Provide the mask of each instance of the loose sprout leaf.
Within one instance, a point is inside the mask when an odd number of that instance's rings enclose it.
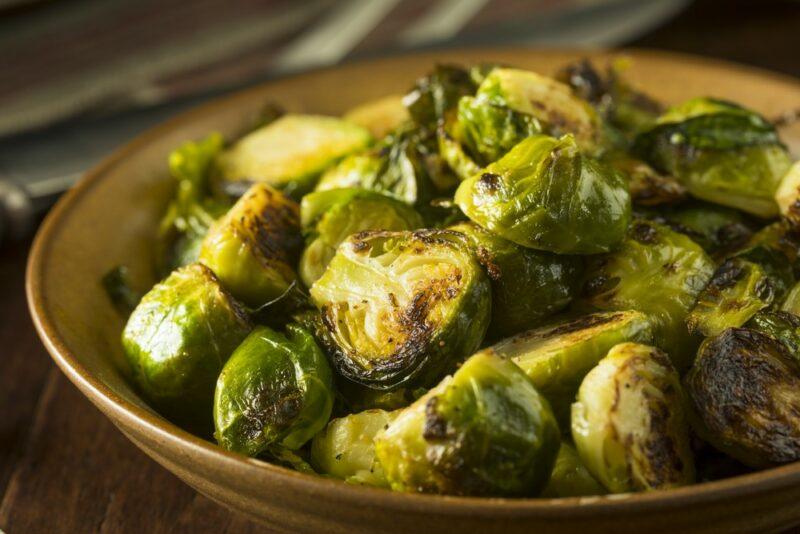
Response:
[[[800,316],[800,283],[796,283],[786,295],[781,306],[781,310]]]
[[[566,441],[562,441],[556,461],[549,480],[540,496],[548,498],[560,498],[599,495],[603,495],[607,493],[606,489],[594,478],[582,462],[574,446]]]
[[[449,65],[437,65],[433,72],[428,75],[417,80],[414,88],[404,96],[403,102],[414,122],[419,126],[432,132],[436,130],[437,125],[447,112],[455,107],[460,97],[474,94],[477,86],[469,71],[457,66]]]
[[[121,265],[113,268],[106,273],[101,280],[102,284],[112,303],[119,312],[127,316],[134,310],[142,298],[142,294],[135,290],[132,286],[127,267]]]
[[[477,354],[465,362],[457,372],[399,414],[375,439],[377,455],[390,486],[394,490],[461,495],[534,496],[546,483],[555,461],[559,446],[559,429],[546,400],[540,396],[525,375],[510,361],[491,354]]]
[[[375,231],[358,233],[343,242],[323,275],[310,289],[313,301],[321,311],[334,364],[345,377],[377,389],[390,389],[406,384],[430,385],[479,346],[488,325],[491,296],[488,280],[465,243],[462,235],[455,232],[430,230],[413,232],[393,232]]]
[[[688,425],[685,414],[680,379],[666,354],[653,347],[632,343],[624,343],[614,347],[584,379],[572,408],[572,433],[580,458],[594,477],[613,493],[673,488],[693,483],[695,478],[694,462],[689,440]]]
[[[746,327],[764,333],[773,339],[779,341],[784,344],[794,358],[800,359],[800,318],[793,313],[781,310],[767,309],[755,314],[746,325]]]
[[[456,203],[469,218],[486,229],[522,246],[563,254],[594,254],[608,251],[619,243],[623,238],[631,216],[631,205],[626,180],[617,172],[580,152],[573,138],[569,135],[558,139],[538,134],[523,140],[502,158],[460,184],[455,196]]]

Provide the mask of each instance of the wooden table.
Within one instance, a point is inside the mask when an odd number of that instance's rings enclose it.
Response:
[[[38,339],[29,318],[24,293],[24,270],[29,242],[0,249],[0,403],[0,528],[10,534],[40,532],[257,532],[259,527],[201,496],[140,452],[78,392],[52,363]],[[800,61],[796,57],[800,22],[800,3],[785,1],[706,0],[697,2],[669,24],[630,44],[702,54],[754,64],[800,77]]]

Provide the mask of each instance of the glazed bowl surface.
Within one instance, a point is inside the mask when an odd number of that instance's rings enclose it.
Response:
[[[29,306],[38,332],[55,362],[76,386],[135,444],[155,460],[203,494],[278,531],[305,532],[525,532],[747,532],[776,530],[800,523],[800,462],[743,476],[679,489],[645,494],[565,499],[481,499],[405,494],[349,485],[325,478],[307,475],[228,452],[171,424],[148,407],[119,371],[122,354],[119,340],[124,321],[113,308],[98,280],[113,266],[127,265],[140,288],[152,284],[153,242],[157,224],[173,187],[166,168],[167,153],[182,142],[216,131],[231,135],[244,127],[268,100],[295,112],[338,114],[365,100],[407,90],[413,80],[438,62],[472,63],[494,61],[551,74],[569,62],[588,56],[602,66],[611,58],[630,57],[629,77],[644,90],[670,104],[701,94],[735,100],[772,118],[800,106],[800,82],[787,77],[734,64],[650,51],[579,52],[518,49],[479,49],[407,55],[349,64],[272,81],[204,105],[141,135],[93,170],[55,206],[39,230],[30,255],[27,277]],[[780,132],[796,158],[800,149],[800,127],[796,124]]]

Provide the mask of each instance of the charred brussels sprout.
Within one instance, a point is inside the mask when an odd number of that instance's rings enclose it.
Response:
[[[710,279],[714,271],[713,263],[700,246],[687,237],[659,224],[647,221],[635,221],[632,225],[627,238],[615,252],[596,259],[595,265],[589,269],[589,275],[584,288],[587,303],[592,307],[603,310],[621,310],[634,309],[646,313],[654,324],[655,344],[666,349],[678,368],[685,368],[693,355],[696,343],[687,330],[685,321],[698,296]]]
[[[549,480],[540,496],[547,498],[559,498],[583,496],[602,495],[607,493],[606,489],[594,478],[582,462],[574,446],[566,442],[562,441],[556,461]]]
[[[312,462],[320,472],[344,480],[349,483],[382,487],[388,487],[381,465],[376,458],[374,438],[390,424],[397,416],[398,412],[390,412],[374,409],[331,420],[325,429],[314,437],[311,449]]]
[[[312,300],[321,311],[325,333],[323,339],[339,372],[349,379],[376,389],[391,389],[402,385],[427,386],[435,382],[458,362],[478,348],[488,325],[491,305],[490,284],[466,243],[463,234],[447,231],[427,230],[414,232],[395,232],[375,231],[356,234],[343,242],[323,275],[310,289]]]
[[[376,452],[390,486],[393,490],[462,495],[524,496],[537,494],[547,481],[559,449],[559,429],[546,400],[540,396],[525,375],[510,361],[493,355],[479,354],[468,359],[456,373],[402,412],[376,439]]]
[[[659,169],[680,178],[693,196],[748,212],[761,217],[771,217],[779,213],[774,197],[780,181],[789,168],[791,161],[786,150],[780,143],[773,125],[757,114],[733,104],[708,98],[696,98],[669,110],[660,117],[656,126],[637,137],[634,150]]]
[[[613,346],[626,341],[645,343],[652,343],[653,333],[646,315],[636,311],[623,311],[591,314],[577,319],[525,332],[502,341],[484,350],[510,359],[522,369],[540,393],[546,397],[560,422],[568,422],[570,408],[583,378],[608,352]]]
[[[600,140],[600,121],[594,109],[586,102],[576,97],[568,86],[551,78],[529,71],[507,68],[496,68],[489,73],[480,85],[476,94],[476,99],[498,107],[507,108],[519,114],[530,116],[541,123],[546,133],[555,136],[572,134],[582,149],[591,151],[597,148]]]
[[[360,126],[334,117],[289,114],[245,135],[217,157],[218,185],[222,190],[243,189],[239,184],[256,182],[265,183],[293,195],[301,195],[312,188],[322,172],[343,157],[367,147],[373,139],[368,131]]]
[[[218,377],[214,399],[215,438],[223,448],[250,456],[255,456],[268,450],[271,445],[279,445],[291,450],[299,448],[325,426],[330,416],[333,401],[332,374],[326,359],[310,334],[300,327],[292,324],[287,326],[286,336],[265,326],[257,326],[233,353]]]
[[[422,218],[413,208],[399,201],[384,195],[364,190],[352,188],[314,192],[305,196],[301,204],[301,222],[308,235],[307,244],[300,261],[299,269],[300,277],[309,288],[323,273],[342,241],[352,234],[367,230],[384,230],[397,231],[418,229],[423,226]]]
[[[558,139],[540,135],[525,139],[499,160],[485,168],[482,172],[462,182],[455,195],[455,201],[469,218],[488,230],[522,246],[564,254],[592,254],[608,251],[623,239],[631,214],[631,205],[627,185],[621,175],[596,160],[581,154],[571,135]]]
[[[758,264],[739,258],[731,258],[718,267],[704,290],[699,294],[696,304],[687,317],[687,326],[691,332],[698,332],[707,337],[715,335],[730,327],[738,327],[743,325],[758,312],[771,304],[776,298],[776,285],[768,275]]]
[[[177,270],[150,290],[142,299],[131,315],[122,335],[123,348],[133,372],[133,377],[142,392],[153,405],[166,416],[203,432],[209,425],[215,381],[224,363],[250,330],[251,325],[243,309],[225,290],[211,271],[203,265],[193,264]]]
[[[800,226],[800,162],[795,162],[785,174],[780,183],[775,195],[775,199],[778,205],[780,213],[794,226]]]
[[[513,334],[541,323],[543,319],[565,308],[577,293],[581,268],[580,258],[572,256],[563,256],[527,249],[495,235],[472,223],[461,223],[450,228],[467,236],[475,249],[479,260],[486,270],[492,286],[492,318],[489,329],[493,336],[501,337]]]
[[[698,433],[717,448],[751,467],[761,467],[800,460],[800,364],[783,343],[763,333],[743,328],[732,328],[715,337],[707,339],[700,348],[694,364],[685,379],[693,411],[693,422]]]
[[[374,138],[380,139],[394,131],[410,118],[407,110],[403,103],[403,97],[399,95],[391,95],[364,103],[348,111],[343,117],[347,121],[360,126],[368,130]]]
[[[592,474],[612,493],[673,488],[694,482],[695,474],[680,379],[666,354],[653,347],[631,343],[623,343],[613,348],[608,354],[584,379],[572,410],[572,435],[581,459]]]
[[[284,294],[296,277],[293,267],[302,246],[299,221],[299,209],[296,203],[278,191],[265,184],[254,184],[221,219],[214,224],[203,241],[200,253],[200,261],[212,269],[229,291],[248,305],[257,307]]]

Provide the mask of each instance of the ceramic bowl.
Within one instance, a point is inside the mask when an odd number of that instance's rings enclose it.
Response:
[[[602,64],[614,56],[631,57],[630,78],[658,98],[670,103],[701,94],[737,100],[771,118],[800,105],[800,82],[764,71],[692,57],[642,51],[584,53],[514,49],[488,50],[483,49],[402,56],[345,65],[269,82],[200,107],[138,137],[94,169],[56,205],[42,225],[31,251],[27,280],[30,309],[43,342],[62,371],[137,446],[198,491],[220,503],[280,531],[349,532],[409,532],[616,532],[765,531],[800,523],[800,463],[682,489],[639,494],[557,500],[460,498],[394,493],[306,475],[224,451],[212,443],[185,432],[151,410],[117,370],[121,352],[119,337],[123,324],[100,285],[101,276],[118,263],[128,266],[138,284],[153,284],[151,269],[154,232],[172,186],[166,170],[166,154],[179,143],[217,131],[230,135],[246,125],[266,101],[276,101],[291,111],[336,114],[371,98],[404,91],[436,62],[471,63],[490,60],[551,74],[568,62],[588,56]],[[800,126],[783,131],[784,139],[796,150],[800,145]]]

